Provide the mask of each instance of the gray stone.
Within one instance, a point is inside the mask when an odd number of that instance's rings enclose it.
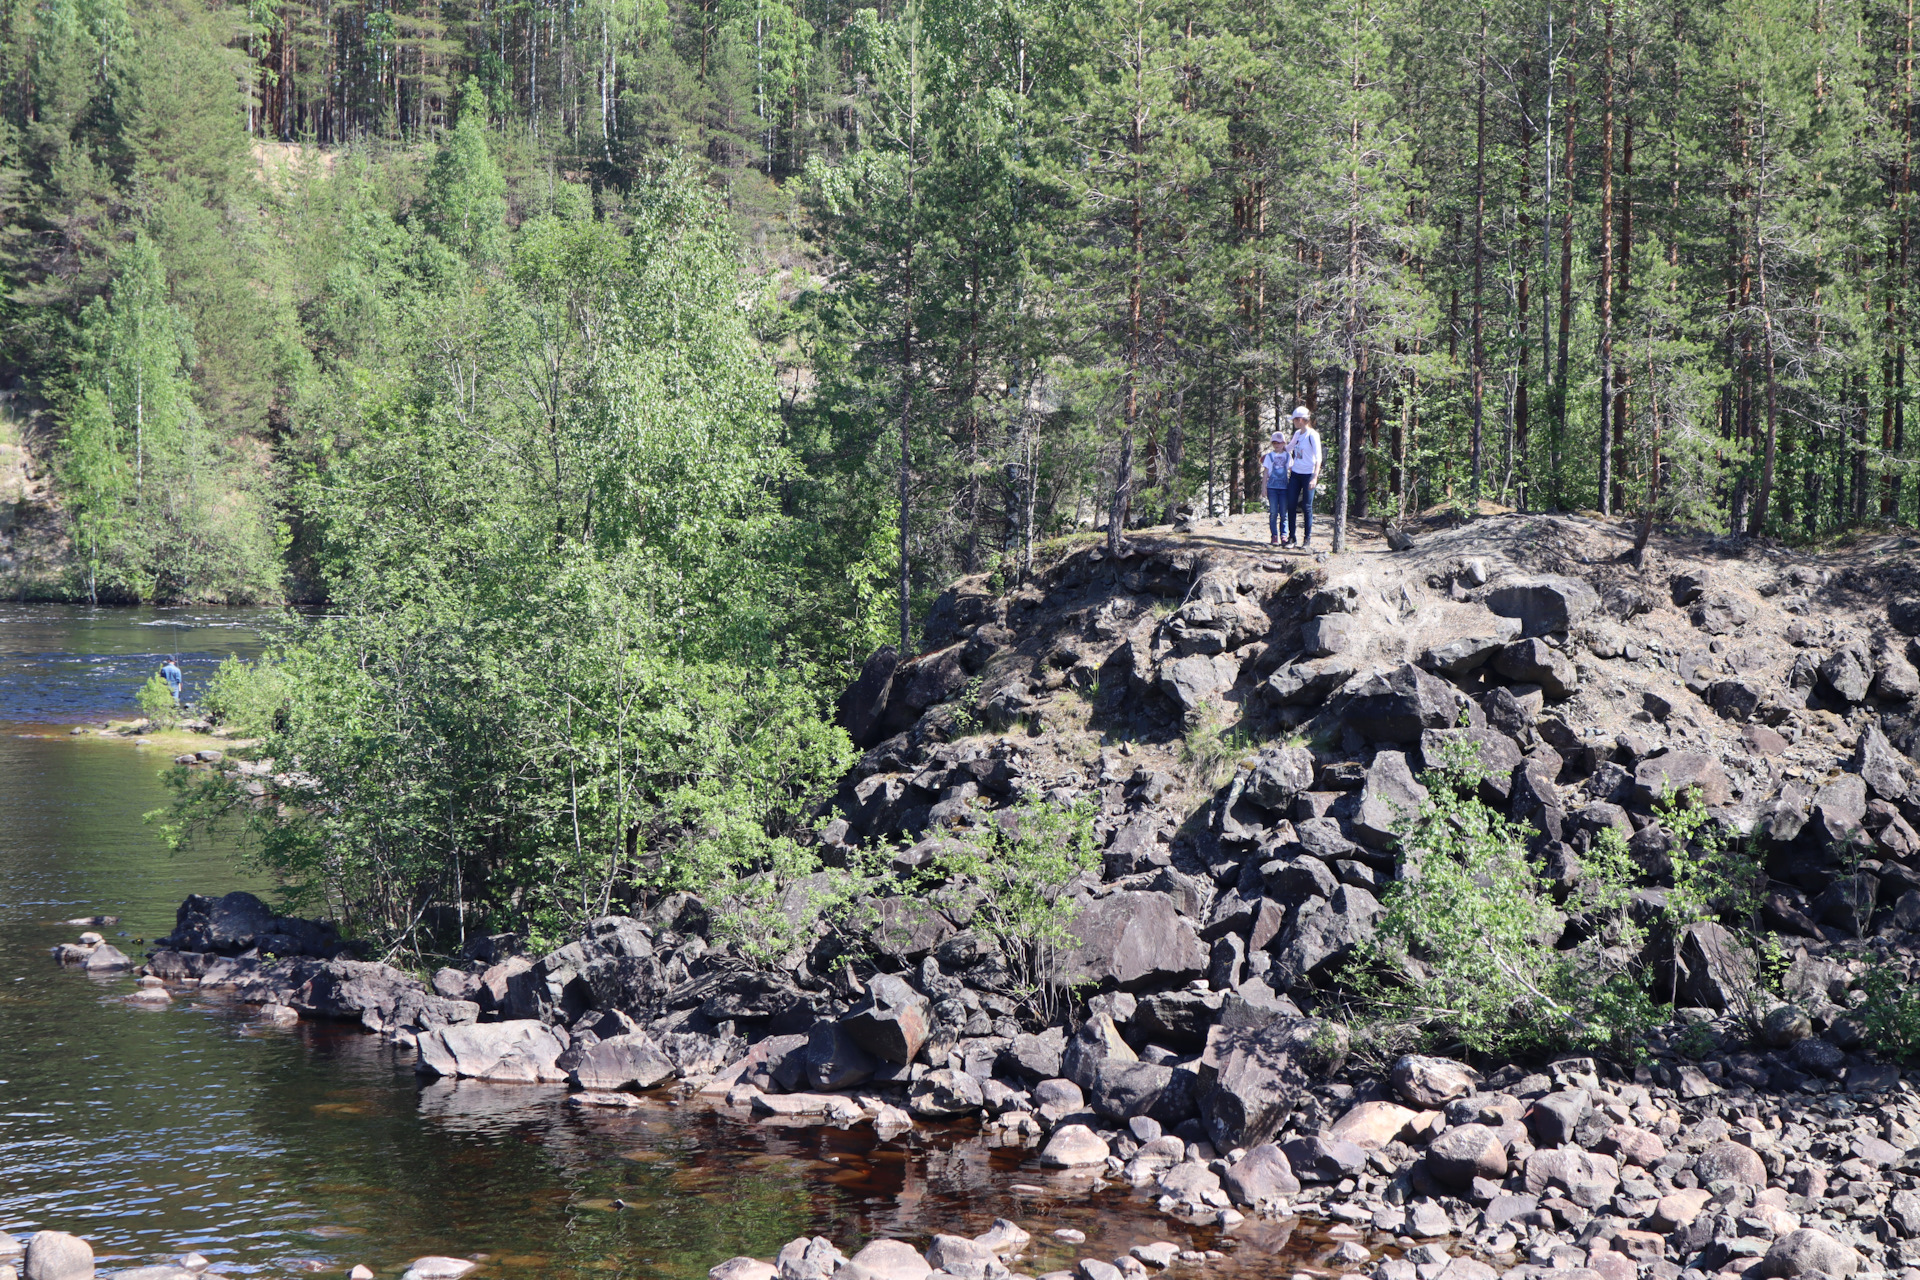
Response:
[[[1416,781],[1403,753],[1395,751],[1380,751],[1366,771],[1360,806],[1352,821],[1353,832],[1359,839],[1376,848],[1389,850],[1398,846],[1398,828],[1416,817],[1429,797],[1426,788]]]
[[[614,1037],[597,1043],[587,1049],[571,1072],[570,1082],[574,1088],[598,1091],[609,1091],[651,1088],[674,1075],[673,1061],[652,1038],[643,1032]]]
[[[1556,1147],[1572,1143],[1579,1127],[1593,1112],[1590,1095],[1586,1091],[1575,1089],[1552,1093],[1537,1099],[1527,1113],[1527,1124],[1539,1147]]]
[[[1311,619],[1302,627],[1302,649],[1308,656],[1322,657],[1349,651],[1353,646],[1355,639],[1355,622],[1349,614],[1324,614]]]
[[[1299,794],[1311,788],[1314,775],[1314,758],[1305,747],[1284,747],[1269,748],[1262,752],[1242,792],[1243,798],[1272,812],[1284,812]]]
[[[1518,618],[1502,617],[1489,613],[1467,625],[1463,625],[1447,640],[1428,648],[1420,657],[1419,665],[1444,675],[1459,676],[1482,666],[1501,649],[1519,637],[1522,625]]]
[[[1703,1187],[1715,1181],[1725,1180],[1756,1188],[1765,1188],[1767,1181],[1767,1171],[1762,1157],[1751,1148],[1729,1141],[1719,1141],[1708,1146],[1696,1159],[1693,1166],[1694,1172]]]
[[[1729,591],[1711,591],[1692,606],[1689,616],[1694,626],[1711,635],[1724,635],[1737,629],[1753,619],[1754,613],[1753,605],[1742,596]]]
[[[1848,1277],[1860,1269],[1861,1261],[1857,1251],[1823,1232],[1810,1228],[1802,1228],[1790,1232],[1773,1243],[1755,1269],[1764,1276],[1784,1280],[1816,1273],[1831,1277]]]
[[[1456,1191],[1469,1190],[1475,1177],[1498,1181],[1505,1176],[1508,1166],[1506,1146],[1498,1132],[1482,1124],[1467,1124],[1447,1129],[1429,1145],[1426,1158],[1428,1168],[1437,1182]]]
[[[1310,898],[1295,913],[1273,948],[1273,974],[1276,982],[1296,991],[1324,979],[1358,948],[1373,937],[1376,926],[1385,909],[1369,891],[1354,885],[1340,885],[1328,899]]]
[[[891,976],[881,976],[868,981],[868,998],[843,1018],[842,1023],[853,1042],[868,1053],[883,1061],[902,1065],[912,1062],[930,1035],[932,1026],[931,1009],[928,1000],[903,979]]]
[[[1815,840],[1824,845],[1841,845],[1853,840],[1860,831],[1867,812],[1868,796],[1866,781],[1860,775],[1849,773],[1840,775],[1820,787],[1812,797],[1811,806]]]
[[[465,1259],[436,1255],[429,1255],[414,1260],[403,1275],[403,1280],[456,1280],[477,1269],[479,1264]]]
[[[1061,1076],[1062,1056],[1066,1041],[1064,1030],[1058,1027],[1051,1027],[1039,1034],[1022,1033],[1013,1037],[1011,1043],[1001,1050],[999,1062],[1002,1070],[1015,1077],[1034,1083]]]
[[[1818,672],[1826,687],[1837,697],[1848,703],[1859,703],[1867,697],[1874,675],[1873,667],[1866,653],[1856,646],[1844,646],[1819,663]]]
[[[1404,664],[1389,671],[1369,676],[1353,690],[1342,718],[1349,727],[1371,741],[1394,743],[1419,743],[1423,730],[1450,727],[1457,722],[1464,699],[1448,682],[1411,664]]]
[[[1270,1140],[1290,1113],[1301,1090],[1338,1067],[1345,1058],[1348,1043],[1345,1030],[1337,1024],[1312,1018],[1279,1018],[1258,1029],[1233,1029],[1217,1026],[1209,1033],[1207,1048],[1200,1061],[1201,1117],[1218,1151],[1252,1147]]]
[[[909,1095],[909,1109],[916,1115],[925,1118],[947,1118],[971,1114],[982,1110],[986,1102],[979,1081],[968,1073],[942,1068],[927,1073],[912,1084]]]
[[[711,1268],[708,1273],[709,1280],[775,1280],[778,1274],[777,1268],[764,1261],[743,1256],[737,1256]],[[368,1276],[370,1280],[373,1273],[369,1272]]]
[[[1742,942],[1717,922],[1705,921],[1688,925],[1683,929],[1678,952],[1677,1004],[1682,1007],[1709,1008],[1717,1011],[1740,1007],[1754,988],[1754,967],[1752,955]]]
[[[1473,1092],[1479,1076],[1472,1069],[1454,1060],[1418,1055],[1404,1055],[1391,1066],[1389,1081],[1396,1094],[1416,1109],[1434,1109]]]
[[[1202,992],[1189,989],[1144,996],[1139,999],[1133,1025],[1155,1043],[1178,1049],[1199,1049],[1204,1046],[1208,1029],[1216,1020],[1227,992],[1218,990]]]
[[[1041,1151],[1040,1162],[1045,1166],[1065,1168],[1104,1166],[1110,1152],[1107,1144],[1085,1125],[1071,1124],[1057,1128]]]
[[[1485,602],[1490,611],[1500,616],[1520,619],[1523,637],[1536,637],[1565,631],[1600,608],[1598,596],[1585,582],[1563,576],[1542,576],[1501,585],[1488,593]]]
[[[879,1239],[868,1243],[850,1259],[850,1264],[859,1266],[878,1280],[925,1280],[932,1269],[926,1259],[908,1243],[893,1239]]]
[[[1876,797],[1896,805],[1907,795],[1908,787],[1900,767],[1900,757],[1888,741],[1878,725],[1869,723],[1861,733],[1852,763],[1853,771],[1860,775],[1866,786]]]
[[[812,1027],[805,1055],[805,1077],[810,1087],[817,1090],[833,1091],[851,1088],[870,1081],[878,1068],[879,1062],[855,1041],[845,1023],[823,1020]]]
[[[531,1020],[443,1027],[424,1032],[418,1037],[416,1071],[424,1075],[478,1079],[510,1083],[556,1083],[566,1080],[568,1073],[557,1065],[557,1059],[569,1047],[565,1034]]]
[[[1237,671],[1237,664],[1225,655],[1213,656],[1192,655],[1167,661],[1159,669],[1158,682],[1160,689],[1186,713],[1194,713],[1214,699],[1219,692],[1232,684]]]
[[[1789,1047],[1813,1034],[1812,1022],[1807,1013],[1792,1004],[1782,1004],[1769,1012],[1762,1020],[1760,1028],[1761,1039],[1770,1046],[1780,1048]]]
[[[962,1280],[981,1280],[989,1276],[1006,1276],[1006,1270],[993,1250],[969,1238],[954,1235],[936,1234],[927,1251],[926,1260],[934,1270]]]
[[[1248,1149],[1240,1159],[1230,1164],[1222,1177],[1223,1186],[1235,1204],[1251,1208],[1259,1208],[1276,1204],[1301,1190],[1301,1185],[1281,1147],[1271,1142],[1262,1142]]]
[[[93,948],[80,963],[82,968],[89,971],[115,971],[133,968],[133,963],[130,958],[110,944],[103,942]]]
[[[24,1280],[91,1280],[95,1273],[93,1249],[84,1239],[63,1232],[42,1230],[35,1233],[26,1248],[22,1274]]]
[[[1355,674],[1356,667],[1352,659],[1342,654],[1328,658],[1288,663],[1274,672],[1261,687],[1262,696],[1275,706],[1316,705]]]
[[[1059,980],[1072,985],[1084,983],[1100,989],[1127,989],[1183,983],[1207,974],[1211,955],[1192,922],[1181,915],[1173,895],[1156,891],[1123,891],[1093,900],[1081,899],[1067,927],[1078,943],[1058,954]]]
[[[817,1236],[812,1238],[799,1237],[783,1246],[776,1258],[775,1264],[779,1280],[826,1280],[847,1261],[832,1242],[824,1237]]]
[[[1303,854],[1291,859],[1276,859],[1260,865],[1259,873],[1267,893],[1281,899],[1296,900],[1312,897],[1328,898],[1337,889],[1339,882],[1332,869],[1321,859]]]
[[[1355,1176],[1366,1167],[1366,1151],[1354,1143],[1322,1135],[1314,1135],[1285,1142],[1280,1145],[1295,1175],[1304,1182],[1337,1182],[1344,1178]]]
[[[1570,696],[1577,688],[1578,678],[1570,661],[1560,652],[1539,638],[1531,638],[1506,646],[1492,661],[1496,672],[1514,682],[1539,686],[1548,698],[1557,700]]]
[[[1708,807],[1720,807],[1731,803],[1731,787],[1719,762],[1714,756],[1699,752],[1670,752],[1665,755],[1643,761],[1636,768],[1634,774],[1634,799],[1645,807],[1669,797],[1677,797],[1690,790],[1697,792],[1700,802]]]

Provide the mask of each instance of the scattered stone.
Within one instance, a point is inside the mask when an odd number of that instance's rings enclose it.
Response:
[[[1079,1168],[1104,1165],[1110,1153],[1107,1143],[1085,1125],[1069,1124],[1056,1129],[1041,1152],[1040,1159],[1043,1165],[1061,1168]]]
[[[67,1233],[49,1230],[42,1230],[35,1233],[24,1251],[23,1280],[91,1280],[95,1273],[93,1250],[87,1241]]]

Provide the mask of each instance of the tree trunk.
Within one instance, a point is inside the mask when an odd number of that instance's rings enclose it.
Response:
[[[1567,388],[1572,309],[1573,213],[1573,186],[1577,117],[1577,81],[1573,60],[1569,57],[1566,89],[1565,134],[1563,150],[1563,183],[1565,194],[1562,227],[1558,324],[1553,390],[1554,426],[1550,460],[1553,505],[1557,509],[1565,509],[1563,465],[1567,419]]]
[[[1614,256],[1613,196],[1614,138],[1613,102],[1614,88],[1613,3],[1609,0],[1604,7],[1605,42],[1603,56],[1602,103],[1602,149],[1600,219],[1601,240],[1599,273],[1599,406],[1600,410],[1598,504],[1602,515],[1612,515],[1612,435],[1616,428],[1613,422],[1613,280]]]
[[[1480,41],[1477,78],[1476,128],[1476,201],[1473,243],[1472,402],[1470,502],[1475,516],[1479,514],[1482,488],[1485,372],[1483,282],[1484,260],[1484,221],[1486,197],[1485,164],[1486,68],[1488,16],[1484,3],[1480,10]]]

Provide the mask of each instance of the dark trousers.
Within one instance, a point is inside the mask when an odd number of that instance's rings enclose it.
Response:
[[[1277,539],[1280,515],[1286,502],[1287,489],[1281,486],[1273,485],[1266,489],[1267,504],[1269,512],[1270,539]]]
[[[1304,506],[1304,537],[1299,539],[1301,546],[1310,545],[1312,533],[1314,496],[1311,475],[1290,472],[1288,478],[1287,499],[1287,538],[1291,541],[1296,540],[1296,533],[1303,504]]]

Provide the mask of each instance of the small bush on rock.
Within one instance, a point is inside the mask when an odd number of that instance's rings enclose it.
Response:
[[[938,879],[964,877],[982,889],[972,927],[998,942],[1015,980],[1037,1012],[1050,1017],[1063,996],[1056,961],[1058,951],[1078,944],[1070,929],[1077,903],[1064,891],[1070,880],[1101,865],[1093,836],[1094,809],[1085,799],[1065,806],[1031,796],[1015,808],[965,832],[947,845],[932,867]]]
[[[1920,995],[1900,961],[1888,958],[1869,966],[1857,985],[1866,997],[1853,1011],[1863,1030],[1868,1044],[1882,1054],[1905,1061],[1920,1057]]]
[[[1633,883],[1624,850],[1604,844],[1586,859],[1565,908],[1556,907],[1546,882],[1527,856],[1524,826],[1508,821],[1472,795],[1479,779],[1477,752],[1466,743],[1421,777],[1430,799],[1401,825],[1401,873],[1382,898],[1386,911],[1355,983],[1361,1001],[1375,1012],[1373,1040],[1457,1045],[1476,1052],[1507,1056],[1566,1048],[1630,1048],[1656,1019],[1635,972],[1642,936],[1626,912]]]

